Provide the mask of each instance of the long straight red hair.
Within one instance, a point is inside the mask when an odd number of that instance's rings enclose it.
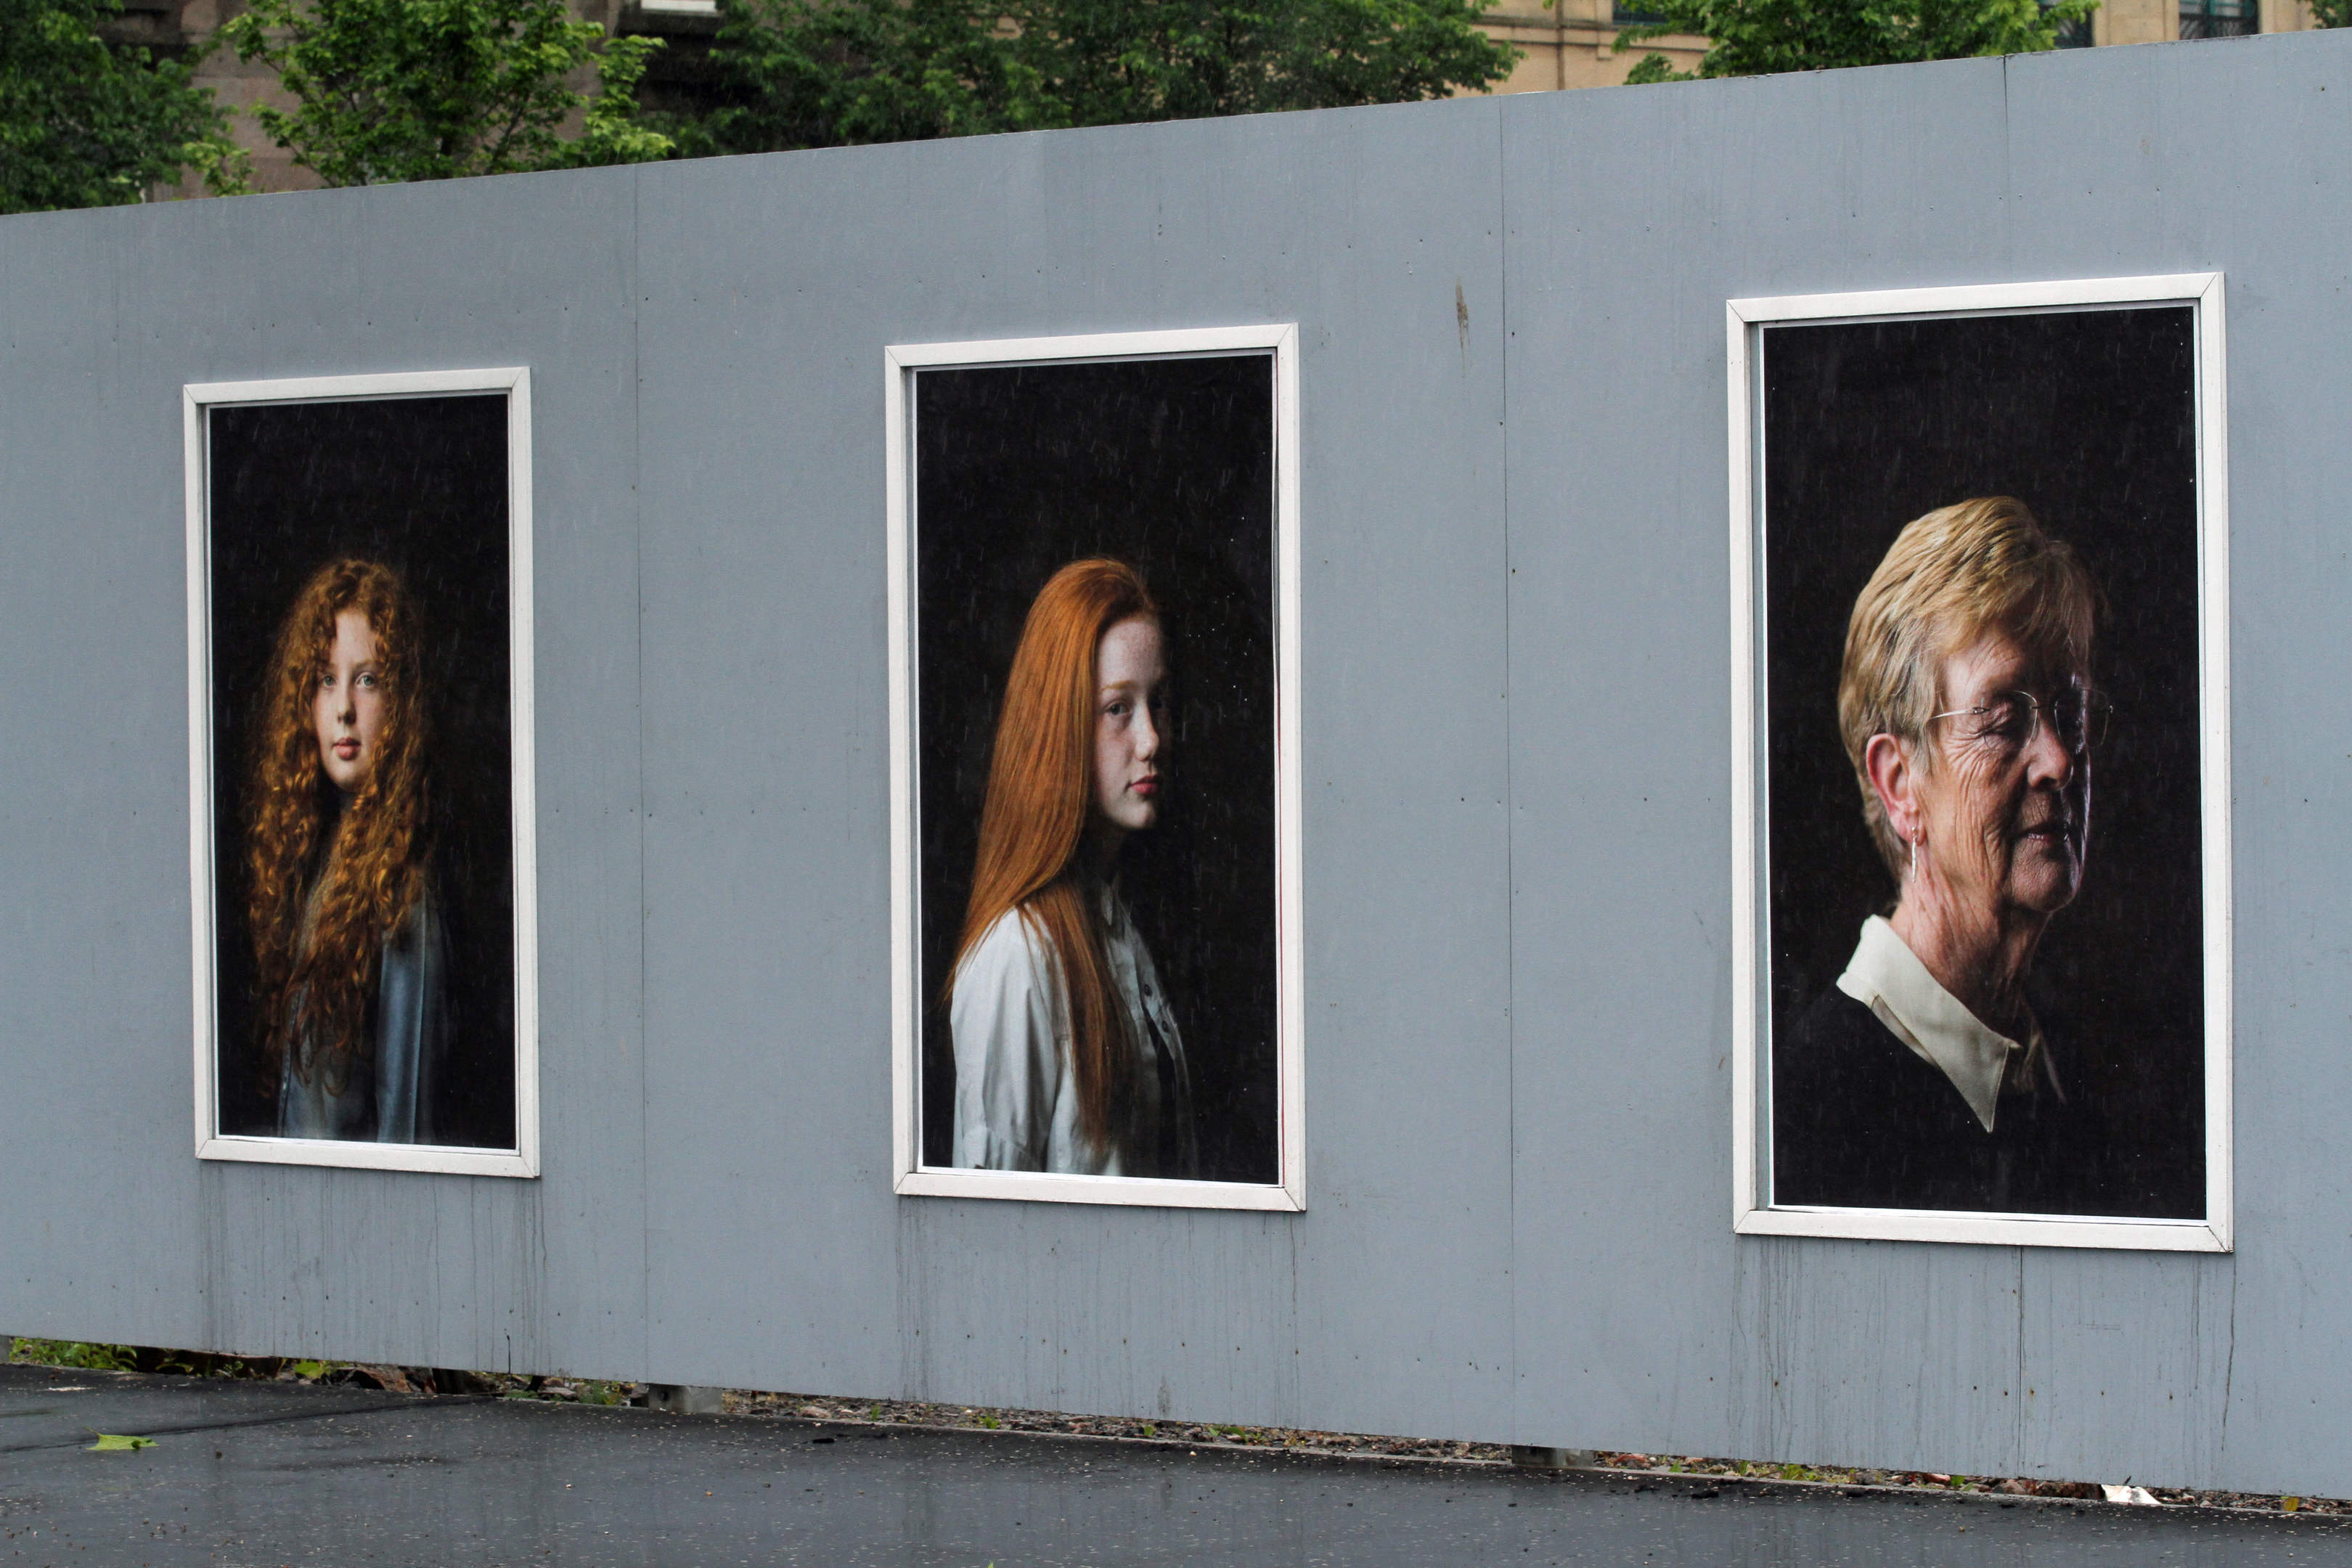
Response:
[[[1050,946],[1067,1000],[1081,1136],[1099,1150],[1112,1141],[1116,1109],[1129,1105],[1134,1051],[1124,1010],[1112,982],[1096,901],[1079,883],[1077,857],[1092,807],[1098,649],[1103,634],[1123,620],[1160,618],[1142,577],[1131,567],[1116,560],[1090,559],[1066,565],[1046,583],[1030,609],[1010,672],[994,742],[971,897],[948,989],[980,941],[1003,916],[1013,912]]]

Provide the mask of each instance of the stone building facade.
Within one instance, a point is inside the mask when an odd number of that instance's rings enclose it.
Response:
[[[1620,29],[1645,19],[1638,0],[1498,0],[1488,15],[1488,32],[1522,48],[1525,56],[1498,91],[1512,92],[1620,85],[1637,60],[1652,50],[1666,55],[1677,68],[1689,69],[1704,53],[1705,39],[1673,36],[1619,52],[1613,47]],[[2105,46],[2307,29],[2317,25],[2306,0],[2103,0],[2087,30],[2065,40],[2072,47]]]

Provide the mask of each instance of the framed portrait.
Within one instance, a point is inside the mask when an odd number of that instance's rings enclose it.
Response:
[[[196,1152],[200,1158],[520,1176],[538,1174],[529,372],[509,368],[207,384],[184,388]]]
[[[1302,1209],[1297,329],[1281,325],[887,348],[896,1189],[899,1194],[1265,1210]]]
[[[1735,783],[1735,1226],[1743,1233],[2203,1251],[2231,1249],[2231,944],[2226,419],[2222,279],[2202,274],[1735,300],[1728,303]]]

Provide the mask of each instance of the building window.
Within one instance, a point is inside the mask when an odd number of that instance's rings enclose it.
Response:
[[[2061,49],[2093,47],[2095,41],[2091,16],[2084,16],[2062,22],[2058,25],[2054,47]],[[2052,8],[2051,0],[2042,0],[2042,9],[2045,13]]]
[[[1612,24],[1621,26],[1647,26],[1663,22],[1666,19],[1664,15],[1649,8],[1639,0],[1612,0]]]
[[[2258,0],[2181,0],[2179,14],[2179,37],[2186,39],[2249,36],[2259,32]]]

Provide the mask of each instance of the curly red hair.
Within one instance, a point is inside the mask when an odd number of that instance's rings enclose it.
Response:
[[[425,891],[427,853],[426,709],[419,674],[415,614],[398,574],[378,562],[341,558],[318,570],[297,595],[278,634],[263,690],[252,763],[247,826],[248,915],[257,962],[263,1049],[272,1069],[280,1069],[290,1047],[294,1074],[305,1083],[317,1069],[339,1090],[372,1050],[368,1023],[383,948]],[[376,758],[335,819],[335,789],[324,773],[313,711],[318,682],[335,642],[337,618],[347,610],[364,616],[376,640],[385,712]]]

